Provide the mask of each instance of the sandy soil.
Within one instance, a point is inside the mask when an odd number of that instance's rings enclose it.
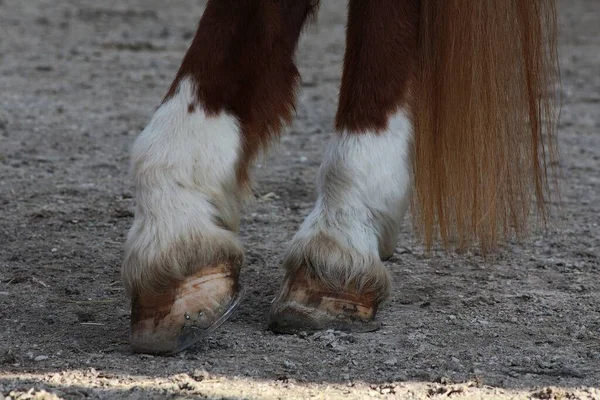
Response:
[[[318,23],[306,32],[297,57],[304,81],[298,104],[298,118],[273,152],[256,167],[256,199],[246,207],[241,234],[248,258],[241,278],[248,292],[238,312],[215,336],[176,357],[162,358],[131,354],[127,343],[129,308],[119,277],[124,238],[133,216],[132,182],[128,174],[128,153],[135,136],[146,123],[172,79],[203,9],[202,1],[110,0],[95,2],[77,0],[0,0],[0,287],[0,399],[65,398],[117,399],[122,398],[346,398],[387,397],[600,398],[600,73],[600,2],[592,0],[560,0],[564,106],[560,131],[564,190],[562,207],[548,232],[535,234],[524,243],[511,243],[488,261],[475,254],[427,253],[413,236],[408,220],[394,257],[387,264],[395,282],[394,295],[379,315],[385,326],[377,333],[359,335],[328,332],[314,335],[276,336],[266,330],[266,314],[283,275],[278,266],[286,245],[314,201],[315,176],[327,138],[331,135],[342,59],[345,15],[343,0],[324,0]]]

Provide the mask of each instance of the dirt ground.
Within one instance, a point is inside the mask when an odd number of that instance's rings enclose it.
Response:
[[[298,117],[274,151],[255,168],[257,196],[245,209],[241,234],[247,259],[241,278],[248,292],[238,312],[212,337],[175,358],[133,355],[128,346],[129,306],[119,279],[123,242],[133,214],[132,181],[128,175],[128,155],[132,142],[149,118],[165,92],[189,43],[204,3],[198,0],[105,0],[98,2],[75,0],[0,0],[0,398],[22,399],[217,398],[354,398],[377,397],[593,398],[600,399],[600,0],[560,0],[563,101],[560,135],[564,197],[549,232],[535,232],[525,243],[511,243],[487,261],[476,254],[426,253],[412,233],[408,217],[395,256],[386,263],[394,279],[394,294],[379,314],[384,328],[371,334],[326,333],[281,337],[266,330],[266,316],[283,274],[278,267],[286,245],[315,200],[314,183],[323,148],[332,131],[344,44],[345,0],[324,0],[318,21],[304,36],[297,57],[304,81],[298,100]]]

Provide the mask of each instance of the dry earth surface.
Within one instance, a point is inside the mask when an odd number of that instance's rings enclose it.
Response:
[[[562,207],[549,231],[535,234],[524,243],[511,243],[487,261],[475,252],[465,254],[427,253],[412,233],[408,218],[394,257],[387,263],[396,287],[390,301],[379,313],[384,328],[373,334],[324,333],[313,335],[277,336],[266,330],[266,316],[283,274],[278,267],[286,245],[315,200],[314,183],[323,148],[332,131],[343,51],[345,13],[343,0],[323,0],[319,21],[304,34],[297,59],[304,79],[296,120],[276,148],[255,169],[257,192],[245,210],[241,235],[248,256],[241,278],[248,291],[239,311],[217,334],[177,357],[163,358],[132,354],[128,346],[129,306],[119,279],[124,238],[133,216],[132,182],[128,174],[128,153],[133,140],[151,116],[174,75],[204,6],[200,0],[100,0],[0,0],[0,395],[13,399],[226,398],[390,398],[600,398],[600,34],[600,0],[560,0],[563,107],[560,127],[563,185]]]

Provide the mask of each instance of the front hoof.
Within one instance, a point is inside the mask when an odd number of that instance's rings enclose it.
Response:
[[[331,290],[314,278],[309,277],[304,270],[300,270],[291,277],[287,277],[280,293],[273,303],[269,320],[269,327],[273,332],[292,334],[302,332],[313,332],[330,329],[351,332],[370,332],[379,329],[381,324],[374,320],[379,303],[377,294],[373,292],[367,292],[359,293],[350,289],[338,290]]]
[[[224,263],[204,268],[195,274],[159,293],[146,293],[136,296],[132,302],[131,325],[131,345],[134,352],[151,354],[172,355],[181,352],[212,333],[231,316],[241,299],[241,292],[238,282],[238,272],[236,268]]]

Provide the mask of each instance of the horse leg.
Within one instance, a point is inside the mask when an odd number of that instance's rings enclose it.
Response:
[[[412,128],[408,115],[409,86],[416,62],[419,9],[419,0],[392,0],[373,2],[350,0],[346,50],[335,136],[327,148],[318,178],[318,198],[315,206],[294,237],[284,260],[286,275],[283,286],[272,307],[270,318],[270,329],[284,333],[330,329],[365,331],[377,329],[379,325],[374,319],[378,306],[389,295],[390,277],[380,260],[392,254],[396,244],[399,224],[407,207],[411,183],[410,165]]]
[[[192,43],[165,99],[135,143],[132,155],[137,204],[134,221],[127,239],[122,273],[125,286],[132,299],[131,342],[134,352],[174,353],[185,349],[213,330],[225,320],[239,300],[238,273],[243,260],[243,251],[237,237],[241,199],[248,186],[248,168],[259,149],[267,144],[293,116],[295,95],[299,75],[293,60],[294,52],[303,24],[316,5],[315,0],[209,0]]]

